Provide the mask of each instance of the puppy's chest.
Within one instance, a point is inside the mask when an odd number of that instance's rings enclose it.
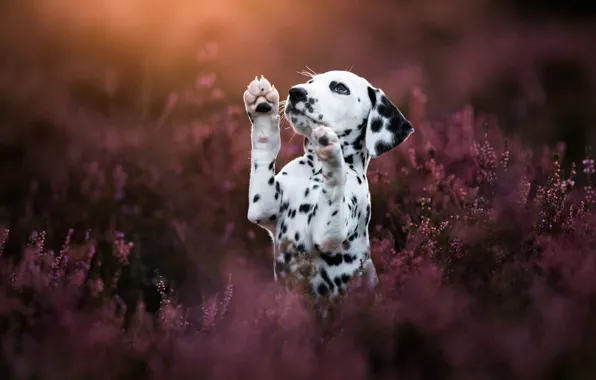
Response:
[[[278,243],[285,241],[295,246],[297,250],[309,251],[313,248],[312,237],[313,228],[316,228],[315,219],[320,219],[324,210],[330,206],[326,192],[333,191],[323,184],[325,180],[321,173],[318,171],[308,176],[304,175],[300,176],[285,175],[280,180],[283,190],[280,209],[278,215],[275,236]],[[366,225],[370,215],[370,198],[368,194],[366,184],[359,183],[353,173],[349,173],[342,197],[339,202],[345,202],[347,209],[346,217],[355,221],[357,226]]]
[[[323,191],[323,177],[319,174],[314,174],[308,177],[290,176],[282,178],[283,195],[281,200],[281,204],[277,220],[276,233],[276,237],[277,241],[288,240],[293,243],[300,250],[309,250],[313,247],[311,239],[313,222],[320,210],[319,204],[321,200],[321,196]]]

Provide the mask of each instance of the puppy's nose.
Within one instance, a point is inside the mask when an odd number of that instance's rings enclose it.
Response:
[[[298,87],[294,87],[290,89],[289,94],[290,101],[294,103],[306,100],[307,95],[307,91],[305,89]]]

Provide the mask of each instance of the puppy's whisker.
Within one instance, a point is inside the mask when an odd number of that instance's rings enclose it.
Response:
[[[312,73],[311,77],[314,76],[319,75],[316,72],[306,65],[305,66],[307,69],[308,70]]]
[[[280,115],[282,114],[285,107],[285,104],[286,102],[287,101],[283,100],[279,102],[278,107],[278,115]]]
[[[288,118],[282,117],[284,118],[280,118],[280,127],[284,127],[284,129],[290,129],[291,127],[291,125],[287,119]]]
[[[311,78],[314,76],[313,74],[307,71],[298,71],[297,73],[304,76]]]

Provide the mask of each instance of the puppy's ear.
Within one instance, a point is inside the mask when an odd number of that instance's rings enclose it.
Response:
[[[368,86],[368,93],[372,106],[368,119],[365,140],[366,147],[371,157],[377,157],[394,148],[403,142],[412,134],[414,130],[411,124],[398,109],[385,95],[382,90]]]

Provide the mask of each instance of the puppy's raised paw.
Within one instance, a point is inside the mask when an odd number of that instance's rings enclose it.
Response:
[[[339,164],[342,154],[339,138],[335,132],[328,127],[320,126],[315,129],[312,133],[312,139],[315,145],[315,154],[320,160],[329,164]]]
[[[249,85],[243,96],[246,110],[252,121],[252,119],[261,115],[275,115],[278,113],[279,101],[279,94],[277,90],[267,79],[262,76],[260,78],[256,77]]]

